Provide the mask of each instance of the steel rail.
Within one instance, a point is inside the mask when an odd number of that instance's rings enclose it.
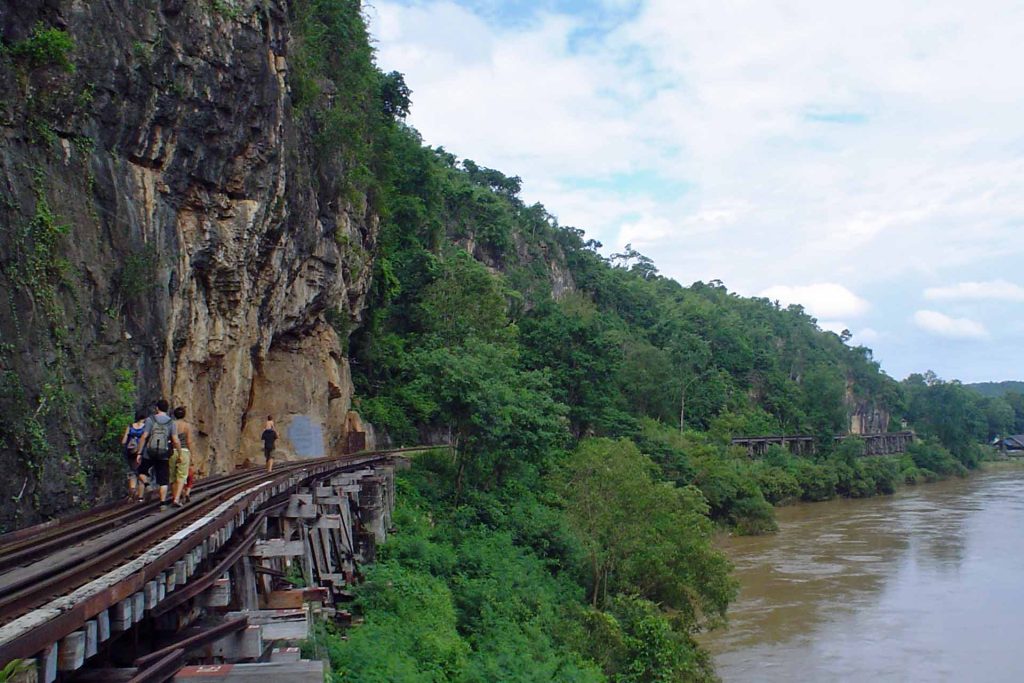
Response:
[[[94,529],[81,529],[70,534],[40,542],[38,549],[30,548],[0,560],[0,567],[5,570],[37,561],[58,550],[98,537],[128,521],[138,521],[149,518],[151,522],[138,531],[143,535],[151,529],[165,526],[164,522],[171,520],[186,525],[193,514],[183,514],[166,515],[159,512],[160,502],[155,502],[123,511],[114,518],[100,524]],[[199,500],[185,508],[191,513],[208,508],[211,501],[215,502],[223,492],[261,480],[263,476],[249,472],[248,476],[229,482],[218,482],[222,486],[215,486],[207,490]],[[20,579],[0,586],[0,623],[6,621],[10,596],[20,589],[33,585],[36,580],[35,574],[28,574]],[[70,558],[62,562],[49,563],[46,568],[47,574],[53,574],[60,570],[78,565],[79,559]],[[130,541],[112,541],[102,546],[104,548],[117,546]]]
[[[151,663],[147,668],[140,669],[127,683],[163,683],[171,678],[185,666],[185,651],[181,649],[175,649],[156,662]]]
[[[142,505],[125,500],[118,500],[0,535],[0,572],[22,565],[35,558],[44,556],[54,549],[84,540],[119,526],[125,518],[138,516],[140,512],[150,512],[156,509],[156,501]],[[263,467],[250,467],[229,473],[212,475],[197,481],[192,490],[196,493],[240,479],[263,473]],[[299,469],[313,463],[340,456],[331,456],[326,458],[283,462],[278,465],[277,471]],[[433,446],[415,446],[395,449],[380,449],[361,453],[400,453],[427,450]]]
[[[374,463],[405,452],[423,451],[423,446],[399,449],[365,451],[347,456],[331,457],[287,463],[272,474],[264,473],[254,481],[246,481],[206,501],[186,507],[179,514],[157,518],[161,522],[128,543],[118,543],[77,566],[59,573],[37,576],[34,588],[27,587],[0,603],[4,621],[59,595],[66,595],[93,578],[113,569],[164,540],[176,529],[199,520],[234,495],[243,495],[234,504],[174,547],[139,570],[62,611],[51,619],[29,628],[0,645],[0,662],[33,656],[48,643],[55,642],[82,625],[96,614],[137,592],[214,533],[225,526],[241,511],[247,508],[265,488],[250,486],[258,481],[275,486],[289,484],[294,471],[313,470],[303,481],[308,481],[326,473],[340,471]]]
[[[106,532],[121,525],[125,519],[156,511],[160,501],[154,501],[141,505],[129,501],[121,500],[13,532],[0,538],[0,572],[22,565],[36,558],[47,555],[55,549],[69,545]],[[233,473],[205,478],[196,483],[192,490],[197,493],[260,473],[263,468],[248,468]]]
[[[333,459],[327,458],[313,461],[297,461],[269,475],[261,469],[248,470],[236,476],[215,481],[204,493],[201,499],[172,514],[149,514],[159,507],[159,502],[128,511],[127,516],[134,518],[144,511],[150,522],[139,530],[133,539],[120,539],[103,542],[86,562],[73,557],[61,562],[47,563],[43,578],[36,573],[29,573],[17,580],[0,587],[0,625],[23,612],[53,596],[44,594],[44,586],[53,586],[53,592],[69,590],[75,582],[84,583],[92,573],[103,573],[96,567],[119,558],[127,559],[147,548],[156,534],[168,535],[198,519],[217,506],[222,499],[244,488],[269,478],[273,481],[291,473],[312,466],[318,466]],[[67,547],[68,543],[57,540],[45,545],[49,549]]]
[[[137,658],[133,663],[136,668],[145,669],[177,650],[188,651],[216,641],[223,637],[244,629],[248,626],[249,619],[247,615],[228,620],[220,624],[204,629],[199,633],[179,640],[167,646]]]

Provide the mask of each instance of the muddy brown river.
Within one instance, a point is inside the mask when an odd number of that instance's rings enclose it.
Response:
[[[714,656],[717,670],[724,681],[1024,681],[1024,467],[1000,465],[967,478],[904,489],[893,496],[792,506],[778,509],[779,533],[771,536],[725,538],[720,544],[733,560],[742,591],[729,612],[729,628],[700,637]]]

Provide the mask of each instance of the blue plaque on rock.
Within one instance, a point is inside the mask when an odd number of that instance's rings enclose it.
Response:
[[[321,424],[304,415],[295,415],[288,426],[287,436],[296,454],[301,457],[324,457],[324,449],[323,433]]]

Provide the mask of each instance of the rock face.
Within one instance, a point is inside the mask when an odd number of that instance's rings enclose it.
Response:
[[[112,398],[118,369],[134,386],[138,406],[161,396],[186,407],[198,431],[197,464],[203,472],[223,471],[262,455],[258,438],[267,414],[274,414],[280,434],[279,457],[296,451],[288,436],[293,421],[321,424],[323,449],[335,449],[353,391],[336,328],[349,331],[359,324],[369,283],[378,222],[364,197],[340,190],[341,165],[315,161],[310,139],[292,112],[288,75],[290,28],[285,0],[198,2],[144,0],[0,2],[0,27],[7,54],[0,55],[0,281],[7,296],[0,303],[2,390],[0,408],[9,418],[0,442],[0,529],[30,522],[97,495],[88,478],[120,465],[97,454],[102,408]],[[67,50],[45,48],[43,29],[63,29],[73,42]]]
[[[853,381],[848,379],[845,394],[844,401],[849,417],[849,433],[856,435],[884,433],[888,431],[891,418],[890,412],[875,401],[870,399],[858,398],[855,393]]]

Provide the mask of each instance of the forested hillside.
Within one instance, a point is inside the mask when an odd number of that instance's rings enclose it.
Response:
[[[714,678],[709,661],[691,634],[719,623],[735,590],[725,559],[709,544],[714,523],[755,534],[773,529],[772,503],[892,492],[896,486],[963,472],[977,463],[988,427],[965,414],[958,384],[912,379],[902,385],[883,373],[867,348],[849,346],[798,307],[736,296],[721,282],[682,284],[659,274],[655,262],[630,248],[606,258],[581,229],[561,225],[541,204],[526,205],[519,196],[521,180],[424,144],[414,129],[383,115],[371,136],[374,153],[365,159],[381,222],[366,324],[347,335],[359,410],[382,437],[397,445],[430,442],[449,445],[421,458],[402,483],[395,535],[358,594],[367,621],[342,643],[326,633],[310,647],[328,650],[341,680],[697,680]],[[902,458],[864,458],[857,439],[835,448],[831,436],[848,431],[853,415],[872,416],[874,427],[899,429],[904,416],[926,437]],[[820,437],[817,458],[797,458],[778,448],[758,462],[727,445],[734,435],[804,433]],[[399,74],[377,74],[383,111],[407,110],[409,94]],[[307,30],[320,37],[332,28],[324,9],[339,3],[308,3]]]
[[[1018,381],[1004,381],[1000,382],[982,382],[967,384],[966,386],[984,396],[989,397],[999,397],[1011,393],[1020,394],[1024,394],[1024,382]]]

